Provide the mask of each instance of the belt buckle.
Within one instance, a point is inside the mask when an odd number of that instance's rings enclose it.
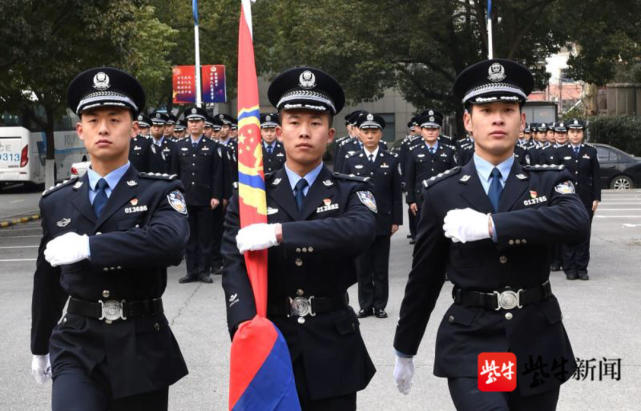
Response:
[[[520,303],[520,293],[524,290],[522,289],[517,290],[519,291],[507,290],[500,292],[496,291],[492,292],[497,296],[497,307],[494,309],[497,311],[501,309],[508,310],[516,308],[522,308],[522,305]]]
[[[316,316],[316,313],[313,312],[312,305],[312,301],[314,298],[314,296],[310,296],[309,298],[299,296],[292,299],[290,296],[290,316],[293,315],[298,316],[298,323],[303,324],[306,316]]]
[[[111,324],[114,321],[120,319],[124,320],[128,319],[124,315],[123,307],[126,300],[116,301],[118,300],[99,300],[101,307],[101,316],[98,320],[104,320],[107,324]]]

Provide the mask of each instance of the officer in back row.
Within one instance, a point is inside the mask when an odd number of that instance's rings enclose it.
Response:
[[[577,192],[590,218],[590,230],[587,237],[579,244],[564,244],[562,248],[562,266],[568,280],[580,279],[585,280],[589,279],[587,268],[589,263],[590,255],[590,244],[591,222],[601,200],[600,166],[598,160],[596,147],[583,142],[585,126],[584,121],[577,119],[573,119],[566,123],[569,144],[557,149],[558,157],[563,165],[569,170],[574,179]]]
[[[275,78],[268,90],[269,101],[279,110],[280,125],[277,129],[278,137],[285,147],[287,158],[284,167],[265,177],[268,224],[253,224],[239,230],[238,197],[233,195],[226,217],[223,251],[225,262],[223,277],[229,330],[232,335],[256,314],[253,293],[248,279],[243,253],[248,250],[268,249],[268,299],[267,316],[281,331],[288,345],[299,399],[304,411],[344,411],[356,409],[356,392],[366,387],[375,371],[361,336],[358,319],[348,303],[347,289],[356,282],[355,258],[367,249],[373,240],[376,232],[376,202],[369,186],[363,178],[330,172],[321,160],[335,133],[331,120],[344,106],[344,94],[337,82],[329,75],[315,68],[297,67],[286,71]]]
[[[408,134],[401,143],[399,154],[399,166],[401,177],[403,191],[407,196],[407,182],[406,167],[410,151],[413,146],[422,142],[422,137],[420,133],[421,128],[418,122],[419,114],[413,116],[407,124],[408,130]],[[417,219],[415,214],[408,208],[407,215],[408,213],[408,224],[409,232],[408,236],[411,242],[414,241],[415,235],[416,221]]]
[[[427,110],[424,115],[418,119],[421,129],[422,143],[413,145],[410,149],[407,164],[405,169],[407,185],[407,195],[406,200],[412,213],[416,216],[420,216],[419,212],[423,201],[422,185],[422,181],[454,167],[457,163],[457,158],[455,152],[451,148],[440,142],[439,137],[443,117],[437,110]]]
[[[168,120],[168,117],[166,113],[156,111],[151,114],[151,132],[149,160],[147,171],[155,173],[172,173],[171,165],[172,157],[175,146],[173,142],[163,134],[166,129],[166,124]]]
[[[144,108],[145,100],[144,92],[138,81],[127,73],[114,68],[102,67],[87,70],[73,79],[68,90],[68,107],[80,117],[75,129],[90,155],[91,166],[83,177],[75,177],[44,192],[40,204],[43,234],[36,264],[32,305],[31,349],[33,354],[32,373],[40,383],[52,376],[52,410],[57,411],[77,410],[90,411],[168,410],[168,387],[187,374],[187,368],[163,311],[162,295],[166,287],[168,266],[179,264],[182,258],[189,230],[181,182],[173,177],[140,172],[127,160],[135,115]]]
[[[217,146],[212,140],[205,138],[203,133],[207,114],[204,109],[196,107],[186,109],[185,116],[188,122],[189,137],[177,142],[172,160],[172,169],[179,177],[185,188],[185,195],[189,217],[190,235],[186,251],[186,275],[179,279],[179,283],[185,283],[198,281],[209,283],[213,281],[210,276],[213,234],[212,229],[214,225],[212,211],[220,205],[223,194],[223,170],[220,158],[217,153]]]
[[[379,145],[385,125],[384,118],[375,114],[367,113],[360,117],[357,124],[363,145],[363,149],[345,160],[343,173],[368,178],[373,187],[373,191],[377,206],[377,226],[375,240],[365,253],[359,256],[357,260],[358,294],[360,309],[358,316],[362,318],[374,315],[378,318],[388,318],[385,309],[387,304],[389,291],[389,267],[390,239],[402,223],[402,193],[398,159],[397,155],[380,149]]]
[[[513,155],[518,134],[526,119],[522,107],[533,86],[533,77],[527,68],[511,60],[493,59],[474,64],[458,75],[454,85],[454,94],[466,107],[462,124],[474,136],[475,151],[472,161],[426,181],[417,241],[394,340],[397,357],[394,376],[400,392],[408,394],[414,369],[412,357],[416,354],[444,282],[445,274],[453,284],[453,303],[442,318],[436,337],[434,375],[447,378],[453,405],[460,411],[497,410],[526,410],[551,411],[556,409],[560,385],[571,377],[576,368],[574,355],[561,320],[561,311],[550,285],[547,246],[551,238],[572,242],[582,240],[588,231],[588,217],[574,189],[570,174],[559,166],[520,166]],[[484,391],[487,377],[479,379],[479,354],[506,352],[514,353],[516,390],[509,392]],[[546,373],[533,372],[534,364],[546,364]]]
[[[278,113],[264,113],[260,115],[260,129],[262,142],[263,164],[264,173],[271,173],[281,168],[285,162],[286,158],[284,147],[277,139],[276,132],[276,128],[278,125]]]
[[[151,124],[151,121],[148,116],[142,113],[139,113],[136,118],[136,127],[139,132],[132,137],[129,150],[129,160],[136,170],[145,172],[149,171],[150,152],[151,138],[148,136]]]

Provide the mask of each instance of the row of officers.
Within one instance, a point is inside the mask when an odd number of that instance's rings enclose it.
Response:
[[[237,181],[237,127],[235,119],[227,114],[209,115],[205,109],[190,106],[183,114],[186,124],[185,136],[181,137],[183,125],[170,115],[156,110],[149,115],[139,114],[135,123],[139,133],[132,139],[129,152],[129,161],[138,171],[178,176],[184,186],[190,226],[190,237],[185,256],[188,273],[178,281],[185,283],[197,281],[213,283],[210,273],[221,274],[222,258],[220,251],[220,243],[223,229],[224,211]],[[282,144],[277,141],[275,129],[278,124],[278,113],[266,113],[261,115],[261,130],[265,174],[281,168],[286,158]]]

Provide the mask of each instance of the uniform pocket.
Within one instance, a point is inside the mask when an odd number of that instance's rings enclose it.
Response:
[[[338,319],[335,323],[336,329],[339,335],[345,335],[354,334],[358,329],[358,321],[356,317],[349,316],[345,316]]]
[[[471,308],[460,305],[454,304],[450,308],[446,313],[444,319],[449,323],[453,324],[457,324],[466,326],[470,326],[478,315],[479,311]]]

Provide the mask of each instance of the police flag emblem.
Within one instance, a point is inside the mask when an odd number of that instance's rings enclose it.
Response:
[[[357,195],[359,199],[366,207],[372,211],[372,212],[377,213],[377,207],[375,199],[373,194],[369,191],[357,191]]]
[[[172,208],[182,214],[187,215],[187,209],[185,199],[182,193],[178,190],[174,190],[167,195],[168,202]]]
[[[575,189],[574,185],[570,180],[563,182],[555,186],[555,191],[561,194],[570,194],[575,193]]]

